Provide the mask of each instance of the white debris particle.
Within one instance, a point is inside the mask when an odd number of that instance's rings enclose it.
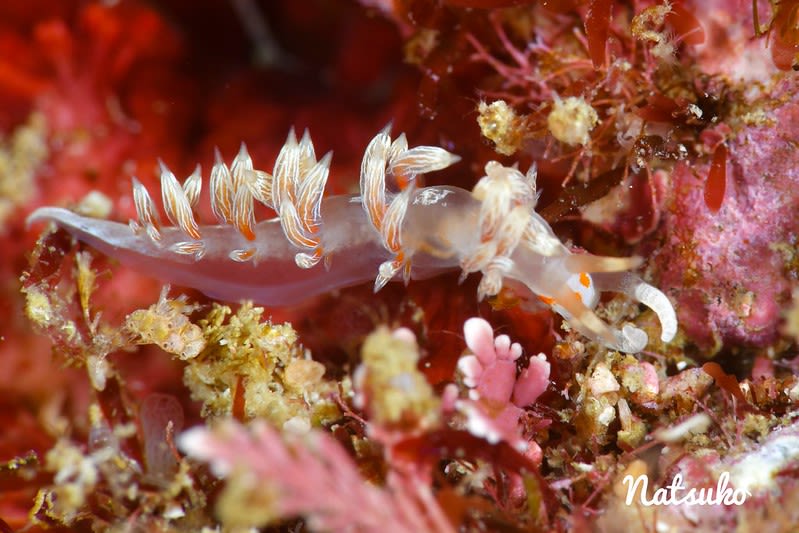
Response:
[[[561,99],[556,97],[553,107],[548,116],[547,122],[550,133],[558,140],[569,145],[586,145],[590,140],[590,133],[598,122],[598,115],[591,105],[582,97],[572,97]]]

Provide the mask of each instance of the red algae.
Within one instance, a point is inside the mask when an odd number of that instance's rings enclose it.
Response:
[[[782,70],[799,70],[799,1],[785,1],[777,3],[774,7],[773,18],[768,31],[771,39],[771,56],[776,67]]]
[[[714,149],[710,168],[708,172],[707,181],[705,185],[704,194],[705,205],[714,213],[720,209],[723,201],[727,186],[727,149],[722,143]]]
[[[591,0],[586,14],[585,25],[589,54],[595,68],[599,68],[607,65],[607,43],[612,12],[613,2],[610,0]]]
[[[626,1],[434,0],[164,2],[90,2],[34,0],[0,6],[0,266],[3,332],[0,342],[0,531],[90,531],[116,529],[195,531],[223,528],[559,531],[680,528],[790,530],[797,522],[799,367],[796,356],[799,93],[794,75],[798,55],[797,2],[725,0]],[[672,343],[659,342],[656,316],[623,298],[604,298],[597,309],[602,321],[641,328],[653,341],[638,355],[620,354],[578,334],[548,308],[522,298],[509,286],[485,302],[475,299],[478,277],[444,276],[373,292],[369,285],[338,290],[291,309],[261,309],[246,301],[227,305],[118,266],[60,231],[48,230],[41,238],[24,227],[25,216],[40,205],[67,205],[94,216],[124,220],[134,215],[131,175],[152,186],[159,157],[182,177],[199,161],[209,169],[214,146],[232,154],[243,141],[258,162],[274,160],[289,128],[309,129],[317,145],[336,152],[327,189],[335,194],[356,191],[362,146],[389,121],[416,143],[440,146],[463,157],[460,165],[424,179],[429,183],[473,186],[488,160],[538,167],[539,212],[568,246],[606,255],[643,257],[642,276],[669,295],[679,318],[679,333]],[[741,506],[627,505],[624,475],[647,476],[651,489],[666,487],[679,474],[689,488],[714,487],[723,474],[753,495]]]

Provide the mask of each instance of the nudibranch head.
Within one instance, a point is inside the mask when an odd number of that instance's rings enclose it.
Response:
[[[643,350],[649,340],[642,330],[629,325],[617,330],[600,320],[593,311],[602,291],[621,292],[651,308],[658,316],[662,326],[661,339],[668,342],[676,335],[677,321],[672,305],[663,293],[628,271],[640,265],[641,258],[619,258],[573,253],[557,238],[549,225],[534,210],[537,199],[535,166],[524,175],[515,167],[508,167],[490,161],[485,168],[486,174],[475,187],[473,195],[480,203],[479,228],[480,242],[461,262],[464,273],[479,270],[484,274],[479,287],[479,297],[497,294],[503,285],[503,279],[508,278],[521,284],[560,314],[579,332],[614,349],[633,353]]]

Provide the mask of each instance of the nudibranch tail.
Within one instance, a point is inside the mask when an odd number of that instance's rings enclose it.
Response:
[[[491,160],[485,167],[485,175],[471,192],[455,187],[416,187],[416,175],[447,168],[460,158],[434,146],[409,147],[404,133],[392,140],[389,126],[375,136],[365,150],[360,173],[361,196],[323,196],[332,160],[331,152],[318,159],[308,131],[299,140],[291,129],[270,173],[255,168],[244,144],[229,167],[218,152],[210,173],[209,190],[212,211],[218,223],[209,225],[197,220],[196,209],[202,185],[199,166],[182,184],[162,162],[160,166],[162,211],[171,225],[163,225],[157,206],[143,184],[133,177],[133,197],[138,219],[128,225],[85,217],[60,208],[39,208],[28,221],[52,220],[78,238],[127,264],[174,283],[194,287],[214,297],[231,300],[248,298],[266,305],[291,305],[319,293],[374,279],[375,292],[394,279],[422,279],[453,269],[484,274],[478,288],[478,298],[496,295],[507,284],[540,297],[584,335],[618,351],[638,352],[647,345],[646,333],[628,324],[616,329],[601,320],[593,311],[601,291],[618,291],[654,310],[661,323],[664,342],[674,337],[677,327],[676,315],[666,295],[628,271],[642,264],[640,258],[618,258],[571,252],[534,210],[538,197],[535,166],[526,173]],[[276,218],[257,222],[253,203],[260,202],[275,211]],[[314,268],[323,261],[325,268]]]

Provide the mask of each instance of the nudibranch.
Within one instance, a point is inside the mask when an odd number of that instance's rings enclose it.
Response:
[[[331,161],[330,152],[318,160],[308,131],[298,141],[292,129],[275,162],[272,174],[256,169],[244,145],[228,168],[217,152],[209,181],[211,208],[219,224],[201,226],[194,215],[202,184],[199,168],[181,184],[168,168],[161,163],[161,194],[164,212],[172,225],[162,224],[157,207],[145,187],[133,177],[133,196],[139,220],[126,224],[82,216],[66,209],[44,206],[30,215],[28,222],[51,220],[83,242],[129,266],[169,282],[195,288],[212,297],[230,301],[249,299],[265,305],[292,305],[321,292],[366,282],[375,276],[375,292],[392,279],[421,279],[458,268],[464,274],[483,272],[477,297],[495,296],[505,283],[524,296],[536,295],[564,317],[578,332],[615,350],[634,353],[645,348],[648,335],[630,324],[616,330],[592,312],[602,291],[621,292],[653,309],[660,321],[662,341],[672,340],[678,327],[675,312],[666,295],[629,271],[640,264],[640,258],[618,258],[571,252],[534,210],[537,200],[535,166],[526,173],[491,160],[485,167],[485,174],[472,191],[450,186],[416,187],[414,177],[450,166],[460,158],[441,148],[429,146],[409,147],[404,134],[392,140],[388,127],[373,138],[365,152],[361,167],[359,196],[323,196]],[[257,223],[253,214],[256,200],[272,209],[278,216]]]

